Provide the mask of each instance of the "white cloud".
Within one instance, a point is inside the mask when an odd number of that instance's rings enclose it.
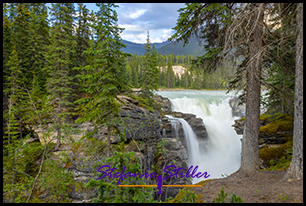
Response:
[[[129,14],[128,17],[133,18],[131,19],[135,19],[139,17],[147,11],[147,9],[142,9],[138,10]]]
[[[165,41],[175,32],[170,28],[173,28],[176,24],[177,19],[179,15],[178,9],[187,6],[182,3],[118,3],[119,7],[116,10],[118,14],[118,24],[120,28],[126,28],[121,34],[122,39],[130,41],[137,43],[146,43],[147,35],[147,31],[150,30],[150,39],[152,43],[161,42]]]
[[[142,31],[144,29],[138,26],[140,25],[136,25],[122,24],[117,25],[121,28],[125,28],[125,33],[138,31]]]

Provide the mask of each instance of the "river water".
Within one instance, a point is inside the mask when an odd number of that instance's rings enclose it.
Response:
[[[192,166],[198,165],[198,171],[210,174],[209,178],[194,178],[193,183],[208,179],[221,178],[236,172],[240,168],[241,154],[241,141],[242,135],[237,135],[233,127],[230,126],[234,124],[234,119],[238,119],[241,117],[233,117],[229,101],[234,96],[234,92],[226,93],[226,91],[158,91],[157,94],[169,98],[172,104],[172,110],[174,111],[193,114],[202,119],[207,130],[208,136],[207,140],[202,148],[195,137],[193,132],[187,122],[182,119],[179,120],[182,124],[187,142],[187,148],[189,157],[188,166],[194,165]]]

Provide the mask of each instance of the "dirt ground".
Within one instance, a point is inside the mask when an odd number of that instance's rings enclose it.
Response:
[[[202,187],[194,188],[193,189],[197,194],[201,194],[203,196],[202,200],[206,203],[212,203],[217,196],[217,193],[219,193],[223,185],[224,187],[224,192],[228,193],[227,198],[228,202],[230,197],[234,192],[238,196],[242,198],[246,203],[277,203],[281,202],[290,203],[294,202],[301,203],[303,202],[303,179],[295,180],[290,180],[279,182],[285,173],[285,171],[261,171],[256,174],[252,176],[248,176],[242,175],[238,173],[233,174],[228,177],[219,179],[208,180],[200,183],[204,185]],[[278,196],[279,195],[283,196],[283,200]],[[285,194],[287,197],[286,199]]]

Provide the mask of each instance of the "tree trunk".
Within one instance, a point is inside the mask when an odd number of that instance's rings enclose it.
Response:
[[[61,140],[60,142],[61,136],[61,129],[60,127],[61,123],[60,116],[59,118],[61,111],[61,93],[59,93],[58,111],[57,114],[58,112],[57,120],[57,124],[58,124],[56,128],[57,132],[57,142],[55,148],[54,147],[53,151],[58,151],[61,144]]]
[[[260,84],[261,68],[262,64],[261,59],[261,55],[254,59],[256,63],[252,63],[247,67],[246,72],[247,83],[246,104],[246,110],[245,125],[243,137],[242,141],[241,162],[241,166],[239,170],[241,172],[248,174],[254,173],[259,170],[259,129],[260,107]],[[252,35],[253,38],[249,41],[249,52],[250,58],[254,57],[260,50],[262,46],[263,20],[263,12],[256,9],[255,7],[256,11],[251,18],[252,23],[250,24],[252,25],[256,24],[254,31]],[[255,22],[258,16],[259,14],[259,18],[257,22]]]
[[[297,9],[297,35],[298,33],[296,44],[296,60],[295,83],[294,114],[294,120],[293,143],[293,151],[292,160],[290,165],[287,171],[282,180],[289,179],[294,179],[303,178],[303,4],[298,2]]]
[[[107,157],[110,157],[110,126],[109,125],[107,126],[108,134],[107,138],[108,144],[107,153]],[[109,117],[108,118],[109,120]]]

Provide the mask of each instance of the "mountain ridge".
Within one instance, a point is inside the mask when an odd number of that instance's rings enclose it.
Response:
[[[183,47],[183,41],[178,42],[174,42],[166,41],[160,43],[151,43],[151,47],[154,44],[157,51],[157,53],[162,54],[160,55],[166,54],[170,54],[174,53],[174,55],[186,55],[188,52],[188,55],[198,56],[206,54],[203,47],[198,45],[198,42],[194,36],[189,39],[189,43],[184,46],[186,47]],[[144,47],[146,43],[136,43],[126,40],[122,40],[122,41],[126,46],[126,48],[122,48],[122,51],[133,55],[136,52],[138,56],[139,55],[144,55],[145,51]]]

